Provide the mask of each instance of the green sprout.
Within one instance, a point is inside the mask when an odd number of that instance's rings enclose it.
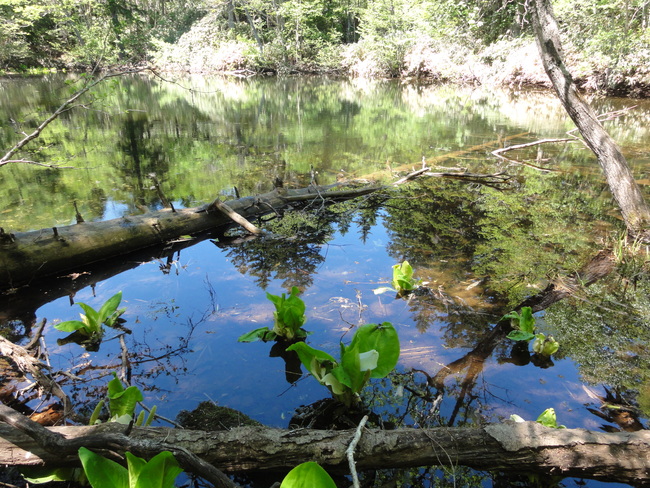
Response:
[[[257,340],[261,340],[265,342],[275,340],[279,338],[288,341],[304,339],[308,334],[302,327],[306,320],[305,314],[306,306],[302,299],[299,298],[300,290],[294,286],[289,296],[284,293],[280,296],[273,295],[269,293],[266,294],[267,298],[274,304],[276,309],[274,313],[274,326],[272,330],[267,327],[258,328],[240,336],[238,342],[252,342]]]

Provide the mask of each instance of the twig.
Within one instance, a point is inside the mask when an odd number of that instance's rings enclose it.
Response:
[[[29,373],[33,377],[40,388],[56,396],[62,401],[64,409],[64,416],[69,415],[72,411],[72,406],[68,397],[58,384],[46,374],[40,371],[46,367],[44,364],[33,357],[29,353],[25,348],[15,344],[0,336],[0,354],[11,358],[19,369],[24,373]]]
[[[362,430],[366,423],[368,419],[368,415],[365,415],[360,422],[358,426],[355,434],[346,451],[348,461],[352,477],[353,483],[354,488],[360,488],[359,480],[356,469],[356,464],[354,458],[354,451],[357,445],[361,438]]]
[[[43,318],[37,327],[32,338],[24,347],[28,351],[34,348],[38,343],[42,335],[47,319]]]
[[[123,375],[123,379],[127,384],[131,385],[131,379],[132,371],[131,364],[128,357],[128,350],[124,338],[124,334],[120,334],[119,339],[121,350],[121,356]]]
[[[72,97],[67,100],[46,119],[30,134],[26,134],[24,138],[13,146],[0,160],[0,166],[11,163],[20,163],[35,164],[40,166],[57,167],[32,161],[11,159],[14,154],[15,154],[31,141],[39,137],[41,133],[46,127],[63,113],[71,109],[71,105],[84,94],[107,79],[132,73],[140,72],[144,69],[135,69],[122,71],[115,73],[110,73],[103,76],[93,82],[89,83],[83,88],[75,93]]]
[[[248,231],[253,234],[258,235],[262,234],[262,231],[244,217],[236,212],[218,198],[209,206],[208,211],[212,209],[216,209],[241,226]]]

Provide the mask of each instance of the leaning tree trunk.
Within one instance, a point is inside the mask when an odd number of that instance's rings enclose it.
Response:
[[[558,26],[549,0],[532,0],[532,16],[538,47],[543,65],[561,102],[582,135],[588,147],[593,151],[604,173],[610,189],[621,210],[624,220],[631,235],[640,236],[647,234],[650,217],[650,209],[646,203],[629,166],[620,149],[601,124],[592,108],[585,102],[579,94],[575,83],[563,60],[563,55]]]

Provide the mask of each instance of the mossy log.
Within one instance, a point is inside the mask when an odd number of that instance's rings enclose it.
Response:
[[[211,204],[189,209],[169,209],[99,222],[82,222],[72,225],[11,234],[0,229],[0,290],[31,283],[43,277],[54,276],[90,264],[177,239],[181,236],[194,234],[232,224],[232,219],[222,209],[221,201],[217,199]],[[378,187],[367,187],[344,190],[333,190],[333,186],[311,187],[291,190],[277,189],[265,194],[225,202],[227,206],[239,215],[251,219],[281,209],[292,203],[312,200],[337,201],[353,198],[376,191]]]
[[[522,473],[527,472],[558,476],[571,476],[634,483],[641,483],[650,479],[650,432],[601,433],[580,429],[551,429],[534,422],[517,423],[507,422],[478,428],[444,427],[428,429],[404,429],[392,430],[364,429],[354,454],[357,470],[449,465],[462,465],[481,470]],[[76,461],[76,450],[82,445],[100,449],[104,446],[114,452],[126,450],[148,457],[161,450],[176,451],[186,449],[216,467],[231,473],[285,471],[305,461],[316,461],[332,473],[348,473],[346,451],[356,430],[334,431],[299,429],[294,431],[261,427],[244,427],[214,432],[159,428],[135,428],[126,436],[121,433],[127,427],[108,423],[97,427],[47,427],[50,433],[62,434],[61,441],[49,440],[47,450],[43,448],[43,436],[35,432],[29,435],[3,423],[0,427],[0,463],[13,466],[42,465],[59,466]]]

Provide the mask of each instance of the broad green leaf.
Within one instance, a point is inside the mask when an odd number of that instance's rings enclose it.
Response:
[[[322,379],[324,385],[328,387],[335,396],[339,395],[343,395],[348,389],[349,391],[349,386],[341,382],[334,373],[337,372],[342,371],[341,367],[333,369],[331,373],[326,374]]]
[[[535,336],[534,334],[520,330],[512,330],[507,336],[509,339],[517,341],[528,341],[534,338]]]
[[[78,330],[80,333],[84,333],[86,335],[90,335],[90,333],[87,329],[85,324],[80,321],[72,320],[74,321],[67,321],[54,325],[55,329],[65,332],[73,332]]]
[[[351,348],[358,344],[359,353],[364,353],[373,350],[377,351],[378,355],[377,367],[371,371],[370,377],[375,378],[382,378],[388,375],[395,367],[399,359],[400,351],[400,347],[399,338],[396,330],[391,323],[385,322],[379,325],[377,324],[367,324],[362,326],[357,330],[349,348]]]
[[[240,336],[238,339],[239,342],[253,342],[259,340],[266,342],[272,340],[274,340],[278,335],[267,327],[263,327],[251,331]]]
[[[135,484],[131,488],[173,488],[176,477],[183,472],[178,463],[171,452],[167,451],[163,451],[155,456],[144,465],[141,470]],[[127,460],[136,456],[129,456],[130,453],[127,453]]]
[[[267,292],[266,295],[267,299],[268,299],[275,305],[276,309],[279,309],[280,305],[284,299],[285,295],[284,294],[281,296],[273,295]]]
[[[137,387],[131,386],[125,389],[115,374],[114,379],[109,382],[108,387],[109,407],[111,418],[118,418],[127,415],[133,416],[137,402],[143,401],[143,395]]]
[[[354,393],[359,393],[363,387],[369,376],[369,372],[363,371],[361,369],[360,360],[359,345],[352,343],[345,351],[341,359],[341,365],[345,372],[349,378],[350,382],[348,385]]]
[[[559,343],[550,335],[547,339],[543,333],[539,333],[535,335],[535,340],[533,343],[533,351],[538,354],[550,357],[553,354],[559,349]]]
[[[396,290],[401,291],[408,291],[413,289],[415,284],[413,280],[413,270],[411,266],[408,262],[409,261],[405,261],[400,264],[393,265],[393,279],[391,284]]]
[[[105,458],[85,448],[81,447],[79,450],[79,455],[85,472],[89,482],[93,488],[129,488],[129,478],[127,469],[115,462]]]
[[[88,322],[88,326],[94,329],[98,329],[101,325],[101,321],[99,319],[99,313],[95,309],[88,305],[79,301],[78,304],[84,311]]]
[[[128,472],[129,484],[129,488],[135,488],[137,482],[142,470],[147,463],[144,459],[138,457],[127,451],[125,454],[126,455]]]
[[[61,468],[54,468],[42,466],[31,466],[27,467],[21,467],[19,470],[24,479],[29,482],[35,484],[39,484],[54,481],[75,481],[83,477],[83,473],[80,469],[71,467]]]
[[[299,465],[291,470],[284,479],[280,488],[336,488],[336,484],[328,474],[321,466],[314,462],[307,462]]]
[[[557,425],[556,411],[552,408],[548,408],[540,414],[536,421],[541,424],[547,427],[552,428],[567,428],[563,425]]]
[[[519,326],[520,330],[531,333],[534,333],[535,327],[535,319],[532,313],[531,307],[522,307],[519,322]]]
[[[121,291],[116,294],[107,300],[100,309],[98,313],[98,322],[102,323],[114,313],[117,309],[122,299],[122,293]]]
[[[408,291],[413,289],[414,287],[412,283],[404,279],[399,279],[396,281],[397,285],[397,289],[399,290]]]
[[[315,370],[317,366],[321,366],[325,362],[330,363],[332,368],[336,366],[337,362],[332,356],[325,352],[311,347],[303,342],[298,342],[287,347],[286,351],[296,351],[301,362],[310,373],[315,376],[320,383],[323,376],[320,371]]]

